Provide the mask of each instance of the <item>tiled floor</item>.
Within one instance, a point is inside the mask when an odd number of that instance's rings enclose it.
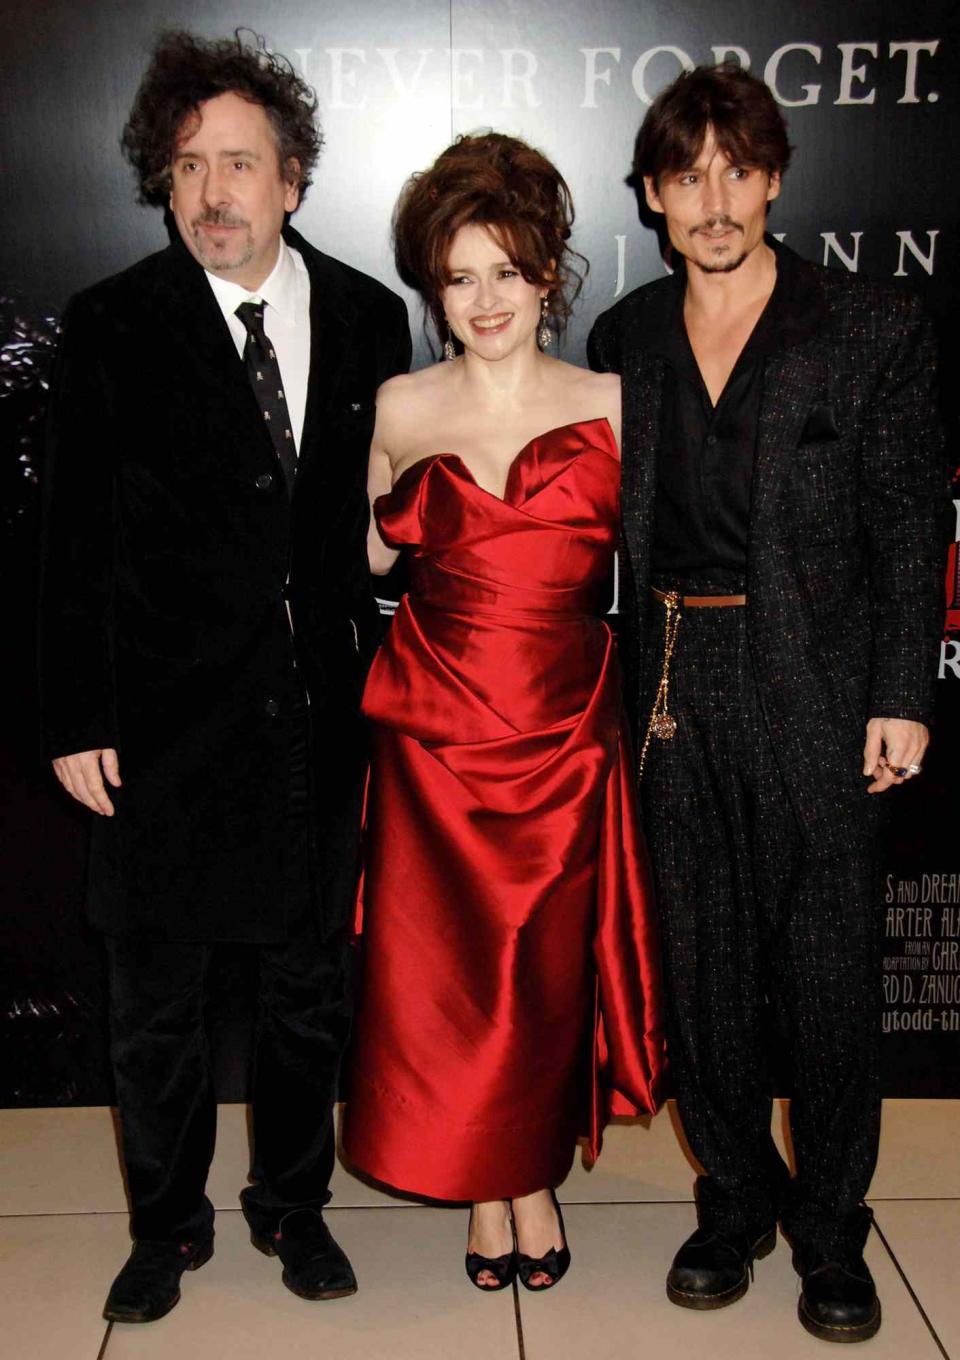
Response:
[[[672,1253],[692,1226],[691,1171],[667,1110],[648,1126],[628,1125],[609,1130],[601,1163],[589,1174],[578,1164],[561,1192],[574,1263],[569,1275],[550,1296],[504,1293],[484,1298],[462,1275],[464,1212],[410,1205],[362,1185],[338,1167],[329,1222],[359,1271],[361,1290],[356,1298],[321,1304],[301,1302],[280,1285],[278,1264],[251,1249],[235,1202],[247,1156],[244,1109],[221,1108],[220,1137],[209,1189],[218,1208],[216,1253],[207,1266],[184,1277],[182,1302],[168,1317],[148,1326],[107,1326],[99,1316],[106,1288],[129,1248],[110,1112],[98,1109],[0,1111],[0,1353],[25,1360],[303,1360],[482,1360],[499,1356],[507,1360],[803,1360],[832,1353],[796,1322],[797,1283],[785,1244],[757,1267],[757,1279],[743,1301],[723,1312],[699,1314],[676,1309],[665,1298],[662,1281]],[[883,1300],[884,1328],[862,1351],[873,1360],[960,1360],[960,1294],[955,1285],[960,1226],[960,1101],[887,1101],[881,1157],[871,1196],[879,1231],[872,1234],[867,1253]]]

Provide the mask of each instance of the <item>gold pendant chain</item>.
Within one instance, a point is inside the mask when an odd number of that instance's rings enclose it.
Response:
[[[639,761],[638,778],[642,777],[648,749],[654,736],[661,740],[671,740],[677,731],[676,719],[668,711],[670,665],[682,616],[680,608],[680,596],[678,592],[672,591],[664,593],[663,602],[665,610],[664,649],[662,673]]]

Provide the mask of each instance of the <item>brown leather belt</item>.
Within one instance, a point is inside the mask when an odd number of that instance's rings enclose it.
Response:
[[[736,595],[718,595],[712,596],[690,595],[674,595],[675,602],[682,607],[720,607],[745,606],[747,597],[744,593]],[[667,602],[672,596],[651,586],[651,593],[661,602]]]

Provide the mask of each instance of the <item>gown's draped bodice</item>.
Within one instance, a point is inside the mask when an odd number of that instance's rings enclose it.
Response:
[[[569,1167],[576,1132],[586,1133],[595,1156],[606,1117],[656,1108],[662,1058],[656,945],[644,850],[636,827],[631,762],[622,742],[621,699],[614,641],[597,608],[618,539],[619,460],[611,426],[601,418],[562,426],[531,440],[513,459],[502,499],[480,487],[460,457],[441,452],[411,464],[374,508],[383,539],[410,554],[411,583],[370,671],[362,705],[374,732],[359,916],[365,938],[365,962],[344,1131],[346,1155],[368,1174],[402,1188],[443,1198],[487,1200],[559,1183]]]
[[[617,537],[619,466],[612,431],[605,420],[567,425],[530,441],[513,460],[502,500],[479,486],[459,456],[437,454],[411,465],[375,507],[382,536],[393,546],[412,550],[410,590],[399,608],[387,644],[377,658],[364,701],[366,715],[424,741],[446,741],[453,730],[460,741],[482,741],[539,728],[582,714],[609,651],[609,628],[596,616],[599,592],[608,577]]]
[[[504,606],[558,614],[583,613],[590,605],[589,591],[604,579],[616,541],[619,463],[609,424],[604,420],[577,423],[536,437],[521,449],[512,461],[502,499],[480,487],[463,461],[454,453],[435,454],[414,463],[402,474],[389,494],[377,500],[376,513],[383,535],[393,546],[409,546],[429,588],[431,571],[448,571],[484,584],[495,594],[502,592]],[[450,583],[452,598],[457,599],[457,585]]]

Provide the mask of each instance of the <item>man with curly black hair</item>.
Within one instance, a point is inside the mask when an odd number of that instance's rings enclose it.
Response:
[[[204,1190],[214,1143],[216,1110],[203,1018],[207,970],[216,944],[229,941],[256,952],[261,986],[253,1089],[254,1171],[241,1199],[255,1247],[282,1260],[284,1284],[305,1299],[330,1299],[355,1292],[356,1277],[321,1217],[334,1161],[333,1101],[349,1016],[346,928],[353,896],[364,759],[357,703],[379,624],[366,561],[366,462],[377,386],[410,364],[409,334],[404,304],[380,284],[313,249],[287,222],[306,192],[321,143],[314,94],[287,62],[252,35],[210,42],[179,31],[159,40],[122,139],[145,201],[170,208],[173,244],[74,298],[67,311],[52,395],[46,477],[41,662],[46,747],[65,790],[95,813],[87,903],[93,923],[105,933],[110,977],[112,1044],[134,1246],[105,1303],[108,1320],[150,1322],[176,1305],[182,1272],[202,1265],[212,1254],[214,1213]]]

